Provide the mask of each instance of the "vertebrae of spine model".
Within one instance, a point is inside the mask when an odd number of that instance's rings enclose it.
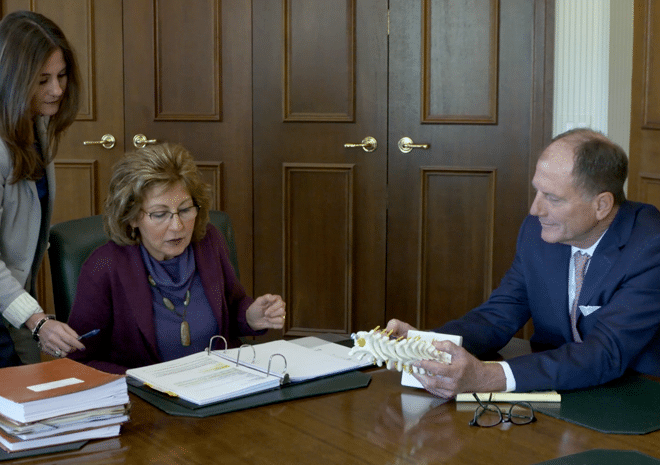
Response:
[[[445,352],[437,350],[430,342],[422,340],[418,337],[408,338],[391,339],[390,334],[380,331],[378,327],[368,332],[361,331],[351,335],[354,345],[349,352],[349,356],[355,356],[359,361],[365,357],[370,357],[372,362],[380,367],[384,365],[390,370],[397,369],[400,373],[403,369],[410,373],[416,373],[425,374],[425,370],[411,365],[415,362],[423,360],[433,360],[448,364],[451,360],[451,356]]]

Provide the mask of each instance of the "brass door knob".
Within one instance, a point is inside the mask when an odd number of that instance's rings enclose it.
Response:
[[[377,147],[377,143],[376,139],[370,136],[368,136],[363,139],[361,143],[345,143],[344,146],[346,148],[354,148],[361,147],[364,151],[369,152],[373,152]]]
[[[113,135],[109,134],[106,134],[102,136],[101,140],[97,141],[85,141],[84,140],[83,145],[101,145],[106,149],[112,149],[115,145],[116,140],[115,139]]]
[[[398,145],[399,149],[402,153],[408,153],[416,148],[421,149],[427,149],[431,146],[428,144],[414,144],[412,139],[408,137],[403,137],[398,141]]]
[[[157,143],[157,139],[148,139],[145,135],[141,134],[136,134],[133,138],[133,143],[136,148],[142,148],[146,146],[148,144],[153,144]]]

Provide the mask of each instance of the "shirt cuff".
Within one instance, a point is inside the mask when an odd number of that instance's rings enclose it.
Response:
[[[6,309],[2,315],[12,326],[18,328],[26,322],[32,315],[43,311],[36,300],[28,292],[22,292]]]
[[[516,381],[512,371],[508,363],[506,362],[497,362],[502,366],[506,379],[506,388],[505,392],[511,392],[515,391],[516,387]]]

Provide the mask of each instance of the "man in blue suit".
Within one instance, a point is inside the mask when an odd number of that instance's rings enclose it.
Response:
[[[499,286],[485,303],[460,318],[433,331],[463,336],[463,348],[449,342],[435,343],[437,348],[452,355],[452,363],[448,365],[429,361],[419,363],[431,376],[417,376],[428,391],[442,397],[450,397],[461,392],[518,391],[578,388],[601,384],[622,376],[627,369],[660,376],[660,212],[653,206],[626,200],[623,188],[627,173],[627,158],[623,150],[600,133],[585,128],[558,135],[540,156],[532,182],[536,194],[528,216],[520,228],[515,259]],[[482,362],[477,357],[500,350],[531,317],[534,326],[531,346],[539,351],[497,363]],[[395,319],[386,326],[396,336],[405,335],[412,326]]]

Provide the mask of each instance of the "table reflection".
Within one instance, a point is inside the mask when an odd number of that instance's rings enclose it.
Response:
[[[391,463],[395,464],[400,463],[402,457],[412,459],[419,464],[435,463],[449,459],[462,450],[465,441],[461,439],[461,434],[455,431],[455,421],[449,413],[450,409],[456,409],[454,404],[420,391],[420,393],[393,393],[380,405],[376,411],[373,429],[368,435],[368,439],[374,444],[387,449],[397,449],[400,457]]]

